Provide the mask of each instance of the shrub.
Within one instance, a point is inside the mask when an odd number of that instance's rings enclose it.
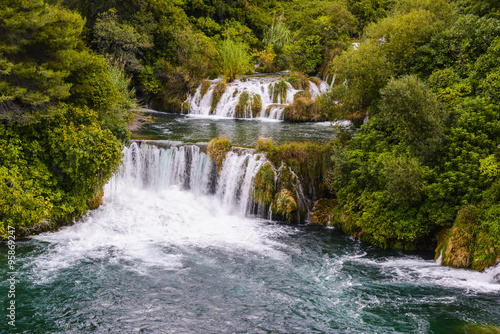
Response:
[[[247,52],[245,44],[235,42],[231,39],[227,39],[223,41],[219,51],[219,72],[227,78],[228,82],[232,82],[240,75],[245,73],[251,69],[251,57]]]
[[[214,138],[209,142],[207,148],[207,153],[211,159],[218,167],[218,172],[222,168],[223,162],[227,153],[231,150],[231,143],[229,139],[222,137]]]

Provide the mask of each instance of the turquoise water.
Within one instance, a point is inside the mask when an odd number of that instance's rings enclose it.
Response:
[[[146,125],[138,133],[137,137],[143,139],[153,139],[170,140],[194,143],[204,143],[208,142],[215,137],[222,136],[230,139],[233,145],[249,147],[255,147],[258,137],[272,137],[275,142],[280,143],[295,141],[309,141],[321,143],[326,143],[333,139],[335,132],[328,122],[318,123],[290,123],[275,121],[267,121],[247,120],[227,118],[213,118],[190,116],[181,116],[156,112],[149,114],[155,118],[155,123]]]
[[[29,241],[17,241],[16,323],[14,328],[7,323],[8,290],[7,245],[0,244],[2,309],[1,333],[282,333],[500,333],[500,284],[494,277],[500,273],[500,267],[481,273],[439,266],[429,253],[408,253],[378,250],[333,230],[314,225],[292,226],[239,213],[215,195],[183,188],[173,183],[164,187],[142,172],[127,174],[128,179],[119,175],[106,187],[102,205],[74,225],[53,233],[45,233]],[[180,117],[167,118],[166,123],[178,122],[190,128],[190,122],[213,124],[219,133],[232,133],[235,140],[239,122],[224,120],[193,120]],[[168,139],[205,142],[211,136],[203,131],[186,131],[177,137]],[[287,133],[289,124],[272,123],[274,133]],[[140,171],[157,170],[151,159]],[[332,135],[325,126],[326,133],[315,133],[319,141]],[[143,182],[124,182],[136,178],[149,180],[149,187]],[[131,157],[128,167],[133,168],[139,161]],[[251,144],[252,137],[237,142],[242,145]],[[167,129],[169,124],[155,124],[155,129]],[[257,128],[254,122],[241,123]]]

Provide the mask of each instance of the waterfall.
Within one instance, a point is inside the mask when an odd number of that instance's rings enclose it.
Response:
[[[234,149],[227,154],[219,174],[216,166],[208,156],[199,146],[190,144],[180,145],[176,143],[162,143],[162,146],[154,145],[144,142],[137,141],[132,143],[129,147],[124,148],[122,164],[117,172],[106,186],[105,193],[112,198],[118,193],[135,188],[158,191],[172,187],[177,187],[183,190],[192,192],[196,195],[213,195],[219,199],[223,206],[230,212],[242,215],[250,213],[253,201],[250,195],[254,179],[260,167],[266,160],[264,156],[248,149]]]
[[[213,103],[214,95],[217,85],[223,85],[221,79],[217,79],[209,81],[210,86],[202,96],[203,85],[199,86],[194,94],[189,96],[185,102],[188,106],[188,114],[195,115],[210,116],[232,118],[241,118],[267,120],[282,120],[284,115],[284,110],[286,106],[293,103],[295,94],[301,90],[293,89],[291,84],[287,82],[285,78],[277,76],[265,76],[260,77],[245,77],[234,81],[226,85],[224,92],[217,103]],[[314,98],[325,91],[330,87],[327,83],[322,81],[318,86],[311,81],[309,83],[311,96]],[[275,91],[279,85],[280,91]]]

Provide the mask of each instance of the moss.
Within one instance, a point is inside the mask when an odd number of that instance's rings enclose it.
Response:
[[[256,94],[251,95],[245,91],[239,96],[239,101],[235,108],[235,116],[238,118],[245,118],[249,117],[248,112],[251,112],[252,117],[258,117],[262,109],[262,104],[260,95]]]
[[[442,257],[442,264],[448,266],[459,268],[470,268],[472,263],[472,255],[474,239],[474,227],[477,217],[477,210],[473,205],[468,205],[461,208],[452,227],[449,230],[436,249],[436,254],[440,254]]]
[[[494,266],[498,262],[500,255],[500,251],[496,249],[494,240],[496,240],[499,236],[492,236],[489,230],[484,229],[480,229],[476,235],[476,239],[474,245],[474,250],[472,258],[471,268],[475,270],[479,270],[481,271],[491,266]]]
[[[292,72],[291,71],[290,76],[287,80],[292,86],[293,88],[297,90],[301,89],[307,91],[309,91],[310,87],[309,77],[305,74],[301,72]]]
[[[87,206],[89,210],[97,209],[102,203],[102,198],[104,194],[104,191],[102,186],[99,191],[95,194],[94,198],[90,200],[87,200]]]
[[[319,108],[317,103],[309,97],[305,96],[301,98],[301,95],[307,95],[307,92],[299,94],[298,92],[299,97],[295,96],[293,104],[286,106],[284,114],[284,119],[291,122],[307,122],[314,121],[312,122],[323,121],[327,119],[320,113]]]
[[[274,147],[275,143],[272,139],[272,137],[265,138],[263,137],[259,137],[257,140],[257,152],[267,152],[271,150]]]
[[[275,82],[274,85],[272,84],[269,85],[269,91],[271,100],[272,99],[273,103],[278,103],[282,104],[286,103],[287,99],[287,96],[288,86],[286,82],[282,80],[278,81],[280,82]]]
[[[287,80],[292,86],[294,89],[299,90],[301,89],[301,83],[300,81],[297,77],[293,76],[292,76],[287,79]]]
[[[294,101],[295,101],[300,98],[302,98],[311,99],[312,97],[311,93],[308,91],[298,91],[294,96]]]
[[[310,220],[312,222],[327,226],[332,225],[333,209],[338,205],[338,201],[335,199],[331,199],[323,198],[316,201]]]
[[[209,89],[211,85],[211,82],[207,80],[206,80],[202,82],[201,87],[201,95],[202,99],[203,97],[207,92]]]
[[[260,95],[256,94],[253,94],[251,100],[251,109],[253,117],[258,117],[262,109],[262,103]]]
[[[239,101],[235,108],[235,117],[240,118],[244,118],[247,104],[250,98],[248,92],[244,91],[240,94]]]
[[[332,144],[323,145],[307,142],[297,142],[279,145],[275,145],[271,138],[265,139],[260,137],[257,142],[257,151],[266,153],[267,159],[272,162],[274,166],[280,166],[282,162],[291,168],[299,177],[304,188],[305,195],[314,200],[321,197],[328,197],[330,193],[325,182],[328,176],[328,172],[331,167]]]
[[[234,89],[236,90],[233,92],[233,98],[237,96],[236,95],[238,94],[238,89]]]
[[[289,189],[283,188],[275,195],[272,207],[272,211],[277,214],[282,215],[288,222],[292,222],[294,213],[298,210],[298,205],[293,193]]]
[[[310,77],[309,80],[315,84],[318,88],[320,88],[321,82],[321,80],[319,78],[315,77]]]
[[[226,91],[227,85],[224,81],[222,81],[218,83],[217,84],[214,88],[212,96],[212,100],[210,114],[212,114],[221,98],[225,91]]]
[[[265,164],[260,168],[255,177],[255,188],[253,194],[252,194],[256,202],[261,205],[267,205],[271,204],[274,196],[275,190],[275,172],[270,164]]]
[[[214,138],[209,142],[207,148],[207,154],[211,159],[217,166],[219,173],[226,155],[230,151],[232,146],[230,140],[226,138],[222,137]]]

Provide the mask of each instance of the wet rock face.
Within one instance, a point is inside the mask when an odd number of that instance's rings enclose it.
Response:
[[[474,238],[473,224],[470,223],[476,220],[476,210],[471,206],[466,206],[461,209],[454,224],[445,237],[439,248],[439,252],[442,253],[442,264],[448,266],[459,268],[470,268],[472,261],[472,249]]]
[[[499,273],[495,275],[494,276],[493,278],[496,283],[500,284],[500,273]]]
[[[338,205],[338,201],[334,199],[329,199],[323,198],[316,201],[312,214],[309,218],[311,222],[317,223],[323,225],[328,226],[332,225],[332,213],[334,208]]]
[[[297,202],[293,193],[289,190],[283,187],[276,195],[273,202],[272,211],[277,214],[284,216],[286,220],[290,222],[293,218],[293,214],[297,211],[298,207]]]

